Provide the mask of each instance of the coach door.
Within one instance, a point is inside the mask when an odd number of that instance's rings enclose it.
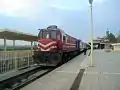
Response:
[[[66,36],[64,34],[63,38],[63,42],[65,45],[66,41]]]
[[[80,40],[76,40],[76,47],[77,49],[80,48],[79,43],[80,45]]]

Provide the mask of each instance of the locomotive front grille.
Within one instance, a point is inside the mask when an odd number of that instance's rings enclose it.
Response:
[[[50,56],[50,52],[42,52],[41,55],[41,60],[39,60],[43,63],[45,63],[49,62]]]
[[[51,55],[50,54],[49,52],[45,52],[40,55],[43,57],[47,58]]]
[[[53,66],[57,64],[58,62],[57,57],[56,59],[57,52],[52,53],[54,52],[37,52],[37,58],[35,60],[36,63],[39,64],[45,64],[49,65],[53,64]]]

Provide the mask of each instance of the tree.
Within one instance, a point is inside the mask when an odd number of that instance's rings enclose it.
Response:
[[[106,39],[108,39],[110,43],[116,43],[117,41],[117,40],[114,34],[110,32],[109,31],[108,29],[106,32]]]
[[[118,43],[120,43],[120,29],[117,36],[117,38],[116,38]]]
[[[106,31],[106,35],[108,38],[109,32],[109,30]]]
[[[109,33],[107,36],[107,40],[108,39],[110,43],[116,43],[117,41],[117,40],[114,34],[113,33]]]

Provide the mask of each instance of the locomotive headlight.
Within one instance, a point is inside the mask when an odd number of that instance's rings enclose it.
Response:
[[[38,46],[37,51],[41,51],[41,47]]]
[[[51,51],[53,51],[57,50],[57,46],[51,46],[50,50],[51,48]]]

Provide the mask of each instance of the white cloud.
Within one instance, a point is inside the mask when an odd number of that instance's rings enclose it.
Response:
[[[99,3],[100,4],[106,1],[107,0],[93,0],[95,4],[96,3]]]
[[[34,18],[43,17],[45,16],[42,14],[46,13],[44,12],[50,9],[47,8],[52,7],[63,10],[84,10],[84,9],[89,7],[87,7],[88,5],[88,0],[0,0],[0,14],[7,15],[5,16],[20,17],[26,17],[30,19]],[[101,3],[107,0],[94,0],[95,3]]]
[[[20,16],[21,18],[21,16],[26,17],[34,15],[37,15],[35,14],[42,10],[45,6],[45,4],[44,4],[46,0],[0,0],[0,13],[3,14],[7,15],[8,16],[18,16],[16,17]]]
[[[53,0],[53,4],[52,2],[51,7],[53,7],[63,10],[82,10],[86,7],[87,3],[87,1],[85,0]]]
[[[52,2],[51,7],[53,7],[63,10],[84,10],[89,7],[88,6],[89,1],[87,0],[53,0],[53,4]],[[108,0],[93,0],[93,3],[96,4],[101,4],[105,2],[106,1]]]

